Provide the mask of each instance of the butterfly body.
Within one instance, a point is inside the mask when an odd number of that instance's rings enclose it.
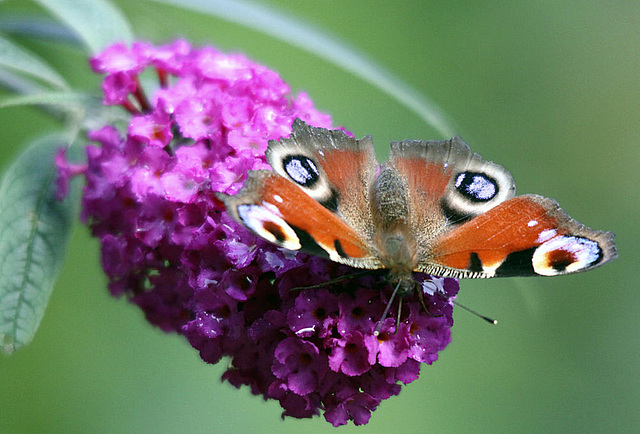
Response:
[[[267,240],[282,247],[327,257],[333,261],[364,269],[386,269],[403,290],[410,290],[413,272],[460,278],[477,278],[503,276],[556,275],[588,270],[614,259],[616,254],[612,233],[593,230],[572,219],[551,199],[535,195],[515,196],[515,184],[510,173],[501,166],[483,159],[458,138],[441,141],[412,141],[392,142],[389,162],[379,166],[375,158],[371,136],[357,140],[340,131],[312,127],[297,118],[290,137],[270,142],[266,157],[274,171],[251,171],[243,189],[234,196],[219,194],[229,213],[241,224]]]

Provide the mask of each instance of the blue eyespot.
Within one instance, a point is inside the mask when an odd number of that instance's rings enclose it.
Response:
[[[494,198],[498,193],[498,185],[496,180],[483,173],[475,172],[462,172],[456,177],[455,184],[456,190],[466,198],[473,202],[485,202]]]
[[[293,181],[304,187],[311,187],[319,180],[319,172],[314,162],[306,156],[300,155],[290,155],[285,157],[283,161],[284,170]]]

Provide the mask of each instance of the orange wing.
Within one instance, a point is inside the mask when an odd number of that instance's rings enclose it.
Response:
[[[259,236],[277,245],[290,250],[301,250],[311,254],[328,257],[337,262],[360,268],[376,269],[382,266],[360,235],[337,215],[323,206],[291,181],[273,172],[261,170],[252,172],[244,187],[237,195],[231,196],[222,194],[218,195],[224,202],[231,216]]]
[[[612,233],[593,230],[570,218],[554,200],[535,195],[523,195],[508,200],[463,224],[435,241],[427,259],[419,265],[421,271],[443,276],[464,277],[524,276],[533,275],[558,275],[589,270],[612,260],[617,256]]]

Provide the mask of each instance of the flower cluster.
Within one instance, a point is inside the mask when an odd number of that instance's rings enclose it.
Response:
[[[430,364],[450,341],[451,299],[459,290],[455,279],[436,279],[426,275],[416,275],[428,313],[414,294],[402,299],[402,317],[381,319],[390,292],[385,277],[378,274],[365,275],[321,288],[307,288],[353,272],[350,268],[317,258],[276,248],[237,225],[226,213],[215,192],[235,193],[241,188],[248,170],[269,168],[264,156],[268,140],[290,135],[292,122],[297,116],[313,126],[330,127],[330,116],[317,112],[305,93],[292,98],[289,87],[273,72],[241,55],[224,54],[212,48],[194,48],[182,40],[160,47],[138,42],[131,47],[114,45],[90,61],[94,71],[104,74],[104,104],[120,105],[130,112],[131,119],[125,133],[110,125],[90,133],[86,165],[72,165],[59,155],[59,191],[64,194],[70,177],[81,175],[87,180],[83,195],[82,217],[100,241],[103,267],[114,295],[126,294],[156,327],[183,334],[206,362],[215,363],[228,356],[231,364],[223,378],[235,386],[248,385],[254,393],[280,402],[286,416],[309,417],[321,413],[334,425],[367,423],[372,412],[382,400],[399,393],[401,385],[417,379],[421,363]],[[379,335],[373,333],[381,320]]]

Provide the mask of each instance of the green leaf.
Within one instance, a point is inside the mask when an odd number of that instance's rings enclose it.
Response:
[[[45,87],[39,82],[22,74],[20,74],[6,68],[0,67],[0,86],[15,94],[25,94],[42,93],[47,92],[47,88]]]
[[[130,118],[127,113],[118,106],[106,106],[102,104],[102,100],[92,95],[74,92],[44,92],[35,94],[11,96],[0,99],[0,109],[25,105],[37,105],[46,112],[48,112],[58,119],[72,118],[72,124],[79,129],[92,130],[100,128],[105,125],[112,125],[119,122],[129,123]]]
[[[37,56],[27,50],[12,43],[0,35],[0,66],[9,69],[30,75],[59,88],[66,88],[67,85],[64,79],[51,67]]]
[[[12,96],[6,98],[0,99],[0,109],[17,106],[30,105],[37,106],[44,112],[50,115],[56,120],[61,121],[68,119],[73,119],[78,127],[81,127],[80,121],[86,118],[86,113],[93,107],[96,112],[95,107],[101,105],[99,100],[86,94],[71,92],[42,92],[32,94]]]
[[[83,110],[86,105],[99,103],[99,100],[86,94],[71,92],[48,92],[36,94],[23,95],[8,97],[0,100],[0,108],[4,108],[13,106],[30,105],[60,105],[67,111]]]
[[[41,321],[53,287],[62,266],[74,218],[77,213],[79,190],[64,201],[56,201],[54,182],[56,173],[54,158],[56,150],[67,142],[61,135],[53,135],[36,141],[8,168],[0,184],[0,272],[0,349],[9,354],[32,340]]]
[[[45,17],[40,14],[36,15],[24,11],[13,13],[3,13],[0,17],[0,30],[5,34],[15,36],[25,36],[42,40],[57,42],[72,45],[80,45],[80,42],[75,34],[65,25],[57,21],[50,17]]]
[[[150,0],[204,13],[239,24],[283,41],[322,58],[373,85],[418,115],[429,125],[445,137],[455,136],[455,129],[438,106],[406,83],[400,78],[345,42],[329,34],[310,23],[266,5],[246,0]]]
[[[123,42],[130,43],[133,39],[133,33],[127,20],[115,6],[106,0],[35,0],[77,33],[92,54],[98,53],[108,46],[116,42]]]

